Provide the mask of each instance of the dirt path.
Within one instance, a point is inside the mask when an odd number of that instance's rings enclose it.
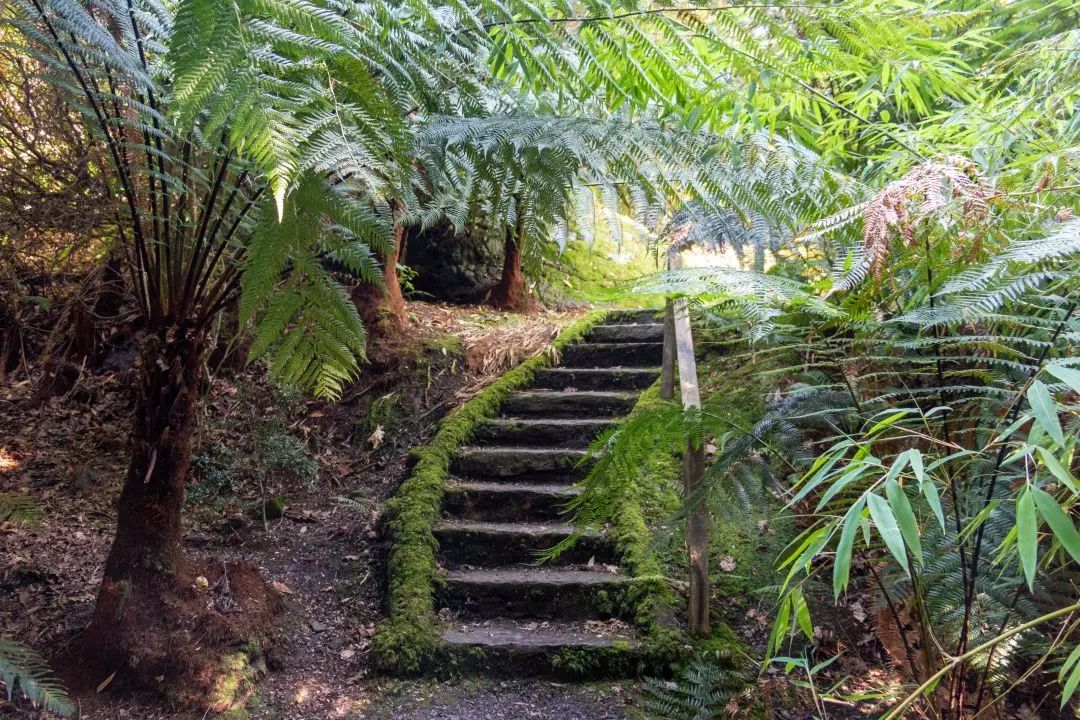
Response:
[[[423,683],[407,685],[396,683],[384,689],[381,702],[367,710],[362,716],[374,720],[525,720],[532,718],[558,720],[637,720],[648,717],[628,702],[634,688],[625,683],[562,684],[543,681],[486,683],[466,682],[459,683],[427,684]]]

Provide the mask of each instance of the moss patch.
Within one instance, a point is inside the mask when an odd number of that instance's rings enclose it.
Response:
[[[658,271],[655,259],[643,244],[635,241],[624,242],[621,247],[609,238],[599,237],[591,244],[576,240],[568,243],[560,255],[545,262],[539,275],[541,294],[546,301],[585,301],[590,302],[620,300],[636,306],[655,305],[655,299],[642,296],[626,297],[622,290],[628,283]]]
[[[249,716],[247,706],[258,704],[256,689],[259,679],[266,674],[265,663],[255,655],[242,651],[223,657],[210,699],[209,707],[211,711],[231,720],[242,720]]]
[[[455,453],[469,437],[478,422],[494,416],[511,392],[530,383],[537,371],[551,366],[554,360],[553,353],[543,353],[527,360],[494,382],[443,421],[431,443],[410,453],[412,471],[388,506],[390,517],[388,527],[394,542],[389,559],[389,617],[380,624],[373,646],[378,665],[387,670],[408,674],[419,672],[436,657],[442,645],[434,609],[434,594],[440,579],[436,558],[438,546],[431,529],[439,516],[449,465]],[[607,316],[604,311],[588,313],[564,329],[552,345],[558,351],[581,339],[587,330]]]

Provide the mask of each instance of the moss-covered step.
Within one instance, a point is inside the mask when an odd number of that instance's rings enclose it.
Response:
[[[480,423],[473,434],[473,442],[484,445],[586,448],[594,438],[615,425],[615,420],[608,418],[573,418],[553,419],[497,418]]]
[[[587,341],[592,342],[617,343],[642,342],[663,343],[663,324],[656,322],[651,323],[631,323],[598,325],[593,327],[587,335]]]
[[[532,387],[559,390],[571,388],[578,390],[624,391],[643,390],[651,385],[660,374],[660,367],[606,368],[568,368],[560,367],[545,370],[538,373]]]
[[[570,392],[546,391],[526,391],[512,394],[502,405],[502,416],[519,417],[567,418],[578,417],[586,417],[595,418],[621,416],[628,412],[635,404],[638,394],[631,392],[614,392],[592,391]]]
[[[637,672],[642,666],[640,644],[634,632],[625,626],[600,630],[594,625],[581,622],[546,622],[499,620],[460,623],[443,632],[443,662],[462,670],[482,671],[490,675],[507,676],[543,675],[567,679],[620,677]]]
[[[580,466],[588,454],[583,449],[520,447],[474,447],[460,450],[452,462],[451,470],[457,474],[470,477],[513,478],[529,482],[546,477],[564,478],[584,475],[585,469]]]
[[[436,524],[433,533],[439,545],[439,557],[444,566],[451,567],[471,566],[476,567],[508,566],[535,563],[540,560],[543,553],[571,537],[575,530],[571,526],[553,523],[502,523],[459,520],[446,520]],[[581,535],[578,540],[550,562],[559,565],[584,564],[592,561],[604,564],[615,564],[616,552],[613,543],[598,533],[589,532]]]
[[[443,511],[448,515],[465,519],[492,522],[517,522],[529,520],[556,521],[564,516],[567,503],[579,494],[579,490],[564,484],[531,484],[458,480],[447,487],[443,500]]]
[[[627,577],[608,571],[528,567],[524,568],[473,569],[449,573],[438,595],[439,602],[461,616],[473,618],[479,617],[526,618],[569,620],[596,618],[606,619],[618,615],[623,608],[627,585]]]
[[[662,343],[656,342],[630,342],[608,343],[586,342],[569,346],[563,353],[562,366],[575,368],[590,367],[653,367],[661,365]]]

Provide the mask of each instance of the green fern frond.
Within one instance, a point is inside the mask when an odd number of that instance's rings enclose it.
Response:
[[[20,643],[0,639],[0,681],[6,689],[8,700],[12,699],[16,692],[21,692],[32,703],[46,710],[70,717],[75,715],[76,710],[63,685],[53,677],[47,663],[31,648]]]
[[[11,522],[17,524],[31,524],[37,522],[40,517],[40,512],[27,493],[19,492],[0,492],[0,522]]]

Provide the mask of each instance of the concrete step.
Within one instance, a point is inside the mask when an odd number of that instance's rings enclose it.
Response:
[[[627,367],[656,367],[661,364],[663,343],[655,342],[629,342],[609,343],[587,342],[569,346],[563,351],[562,362],[563,367],[581,368],[598,367],[612,368]]]
[[[517,476],[536,478],[554,475],[560,477],[577,474],[583,475],[586,470],[578,465],[586,456],[586,450],[580,449],[521,447],[486,447],[482,448],[465,448],[459,451],[451,463],[451,471],[457,474],[475,478],[509,478]]]
[[[533,419],[500,418],[481,422],[474,431],[472,440],[478,444],[498,445],[585,448],[598,436],[613,426],[616,422],[609,418]]]
[[[601,570],[566,570],[530,567],[457,571],[449,573],[437,600],[440,605],[467,617],[528,617],[565,620],[614,617],[623,609],[627,580],[624,576]]]
[[[503,404],[501,412],[504,417],[538,418],[613,417],[625,415],[630,411],[636,402],[639,393],[629,392],[584,391],[568,392],[542,391],[525,391],[512,394]]]
[[[560,367],[542,370],[530,386],[535,389],[563,389],[613,391],[643,390],[651,385],[660,374],[660,367],[608,368],[569,368]]]
[[[438,522],[432,530],[440,548],[439,559],[444,566],[454,568],[465,566],[478,567],[495,567],[537,563],[542,552],[553,547],[574,534],[571,526],[553,523],[502,523],[459,520]],[[578,538],[575,544],[549,563],[555,565],[568,565],[587,564],[591,560],[603,564],[615,564],[616,553],[613,544],[598,533],[587,533]]]
[[[445,663],[461,669],[486,675],[517,678],[537,675],[556,678],[594,680],[607,677],[622,677],[639,673],[648,663],[633,629],[617,620],[585,622],[549,621],[542,618],[502,619],[457,623],[443,632]]]
[[[587,342],[606,343],[635,343],[639,342],[662,343],[663,339],[663,323],[627,323],[598,325],[593,327],[587,335]]]
[[[581,492],[564,484],[530,484],[459,481],[447,487],[443,500],[443,511],[457,518],[492,522],[557,521],[563,518],[566,504]]]

